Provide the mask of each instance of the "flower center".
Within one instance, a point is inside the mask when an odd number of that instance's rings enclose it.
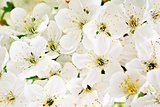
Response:
[[[48,41],[48,45],[50,45],[48,47],[53,51],[57,50],[56,49],[56,48],[55,44],[53,40],[49,40],[51,41]]]
[[[27,32],[31,32],[31,34],[37,33],[35,32],[36,26],[36,22],[38,21],[34,18],[26,18],[28,19],[24,20],[25,28],[26,33]]]
[[[97,59],[97,63],[99,66],[103,66],[103,65],[108,63],[109,61],[110,60],[105,60],[100,57]]]
[[[130,31],[133,35],[134,33],[136,28],[139,24],[139,18],[135,18],[133,14],[131,17],[130,15],[130,20],[127,22],[126,23],[131,29]]]
[[[119,84],[119,88],[124,88],[123,93],[124,91],[124,95],[125,94],[133,95],[137,93],[137,89],[135,85],[135,84],[130,82],[130,77],[126,78],[128,79],[124,79],[124,82],[121,82],[120,86]],[[136,82],[140,81],[138,80],[140,79],[136,80]]]
[[[104,23],[101,23],[98,28],[99,28],[100,31],[103,32],[105,31],[107,27],[106,26]]]
[[[158,19],[159,17],[160,19],[160,11],[156,12],[158,11],[151,11],[151,15],[154,20]]]
[[[82,21],[78,22],[74,20],[71,22],[78,24],[78,26],[81,30],[82,29],[85,23],[81,22]]]
[[[45,104],[42,105],[45,106],[52,106],[54,102],[55,101],[51,98],[48,98]]]
[[[97,36],[100,32],[104,32],[106,35],[111,36],[111,35],[107,29],[107,28],[106,24],[102,23],[101,22],[98,26],[98,31],[96,31]]]
[[[97,61],[97,62],[99,66],[103,66],[105,63],[103,59],[102,58],[98,58]]]
[[[158,64],[153,60],[146,62],[143,63],[145,64],[147,68],[147,72],[150,70],[152,70],[156,68],[157,68]]]
[[[12,91],[10,91],[6,96],[6,100],[8,101],[12,101],[15,100],[15,97]]]
[[[42,57],[40,55],[39,58],[37,57],[31,52],[31,54],[29,58],[25,58],[25,60],[32,64],[35,64],[33,65],[37,64],[37,63],[39,59],[40,58]]]

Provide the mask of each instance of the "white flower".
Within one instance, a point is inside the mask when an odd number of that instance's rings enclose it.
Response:
[[[5,73],[2,77],[2,79],[0,81],[0,106],[5,107],[15,107],[19,106],[24,107],[24,101],[23,96],[22,92],[23,94],[24,85],[24,81],[21,80],[17,78],[14,74],[10,73]]]
[[[80,78],[76,78],[76,79],[71,80],[68,85],[67,87],[68,89],[71,93],[71,94],[77,98],[78,98],[76,102],[75,100],[75,102],[78,107],[87,106],[89,107],[92,106],[90,107],[94,106],[99,107],[103,106],[100,98],[99,97],[97,90],[98,91],[106,91],[102,89],[107,89],[103,87],[103,86],[95,84],[95,86],[93,86],[93,87],[87,84],[88,85],[83,84],[87,82],[82,80],[84,79]]]
[[[105,5],[105,6],[100,7],[96,14],[94,15],[93,20],[92,19],[89,23],[85,24],[83,30],[86,35],[87,35],[89,39],[94,40],[101,37],[101,36],[105,36],[109,38],[115,38],[122,37],[127,31],[125,23],[122,19],[122,18],[119,14],[117,6],[110,2],[107,2]]]
[[[29,45],[26,42],[18,41],[13,42],[10,49],[10,56],[11,60],[7,65],[7,69],[10,69],[8,70],[17,74],[24,72],[26,70],[28,70],[34,68],[38,70],[39,69],[46,69],[44,68],[46,64],[48,59],[47,58],[45,54],[46,43],[45,39],[41,38],[43,37],[36,36],[38,37],[33,38],[31,41]]]
[[[63,68],[61,68],[61,66],[58,62],[50,60],[49,62],[48,60],[48,65],[46,66],[49,66],[45,69],[39,70],[37,74],[39,77],[44,78],[51,78],[53,76],[57,76],[62,77],[65,82],[66,83],[71,80],[77,77],[78,73],[77,69],[73,66],[73,64],[68,62],[64,64]]]
[[[152,88],[145,96],[138,98],[134,103],[133,101],[133,105],[132,103],[133,107],[143,107],[141,106],[146,107],[159,107],[160,105],[160,89],[159,78],[160,74],[159,69],[155,69],[157,70],[153,70],[153,71],[148,73],[147,76],[147,80],[151,86]]]
[[[150,71],[156,68],[159,68],[160,63],[159,58],[160,57],[159,54],[159,46],[158,42],[156,46],[156,43],[155,45],[150,43],[151,42],[142,42],[144,43],[136,44],[137,54],[138,52],[138,58],[135,58],[131,60],[131,61],[126,64],[126,68],[129,69],[135,69],[139,71],[144,74],[145,74]]]
[[[60,100],[62,100],[66,92],[66,88],[65,87],[64,82],[61,77],[56,76],[52,76],[54,77],[51,77],[47,84],[44,87],[44,88],[38,85],[32,84],[34,85],[29,85],[25,87],[24,94],[26,98],[26,99],[30,102],[26,104],[29,105],[26,107],[62,107],[61,104],[62,103],[64,103]]]
[[[134,6],[131,2],[133,1],[131,0],[129,0],[124,3],[122,8],[118,8],[121,9],[121,12],[123,23],[124,21],[127,26],[128,32],[131,37],[132,34],[133,39],[137,42],[138,42],[142,41],[141,42],[145,40],[145,41],[150,39],[154,37],[151,25],[147,23],[147,21],[145,15],[146,5],[145,5],[142,7],[138,7]]]
[[[83,38],[84,35],[82,29],[85,24],[89,21],[91,17],[99,6],[100,6],[101,0],[95,0],[97,1],[91,0],[85,0],[87,1],[79,0],[71,0],[68,5],[69,5],[69,9],[65,8],[60,10],[55,17],[55,19],[58,25],[66,35],[63,36],[60,42],[61,46],[65,49],[70,50],[75,50],[77,47],[79,43]]]
[[[19,32],[19,35],[15,35],[20,38],[24,36],[32,37],[31,35],[43,32],[47,27],[47,25],[49,21],[49,19],[47,15],[49,13],[50,9],[46,4],[42,3],[37,5],[36,5],[34,9],[33,10],[32,14],[27,15],[26,11],[22,8],[16,8],[11,11],[11,18],[13,22],[13,25],[11,25],[11,28],[14,29],[14,30]]]
[[[53,57],[53,59],[57,57],[59,55],[59,51],[60,45],[59,44],[62,33],[60,29],[59,29],[57,25],[54,21],[50,21],[50,23],[46,31],[42,35],[46,40],[48,44],[47,45],[46,53],[51,56]]]
[[[112,75],[111,80],[110,78],[110,83],[109,94],[114,97],[118,98],[119,97],[126,97],[127,99],[130,98],[131,95],[131,98],[139,92],[139,90],[145,82],[145,80],[144,76],[143,76],[139,73],[137,71],[131,70],[133,71],[127,71],[126,73],[120,72],[118,72]]]
[[[120,45],[118,41],[107,41],[110,43],[108,43],[104,40],[106,42],[100,43],[99,43],[98,47],[99,46],[104,43],[110,44],[108,45],[104,44],[105,48],[95,48],[95,53],[91,52],[90,52],[83,54],[74,53],[72,57],[72,61],[75,66],[80,69],[86,68],[91,69],[93,69],[98,70],[96,71],[103,74],[108,73],[112,73],[116,71],[117,69],[120,70],[120,66],[118,62],[118,58],[117,55],[118,57],[121,51],[120,52],[120,48],[118,51],[118,47],[119,49],[121,45]]]
[[[160,5],[160,1],[158,0],[149,0],[148,6],[149,5],[147,12],[146,16],[147,14],[148,18],[147,16],[147,22],[151,24],[152,24],[152,25],[158,34],[160,34],[159,30],[160,26],[160,11],[159,7]]]

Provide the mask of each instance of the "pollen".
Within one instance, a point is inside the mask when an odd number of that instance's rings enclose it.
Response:
[[[130,81],[130,77],[126,77],[128,78],[124,79],[124,82],[121,82],[119,86],[119,88],[123,88],[123,90],[124,94],[133,95],[137,93],[137,89],[135,83],[134,83]],[[137,82],[140,80],[138,79],[135,81]]]

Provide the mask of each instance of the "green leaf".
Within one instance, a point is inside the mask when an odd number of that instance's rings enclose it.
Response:
[[[138,99],[140,97],[144,97],[146,94],[147,93],[140,92],[138,95]]]
[[[27,35],[18,35],[16,36],[20,39],[23,37],[27,37]]]

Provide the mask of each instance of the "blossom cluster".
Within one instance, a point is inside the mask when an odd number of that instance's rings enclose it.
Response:
[[[0,0],[0,83],[0,107],[160,107],[160,24],[160,0]]]

